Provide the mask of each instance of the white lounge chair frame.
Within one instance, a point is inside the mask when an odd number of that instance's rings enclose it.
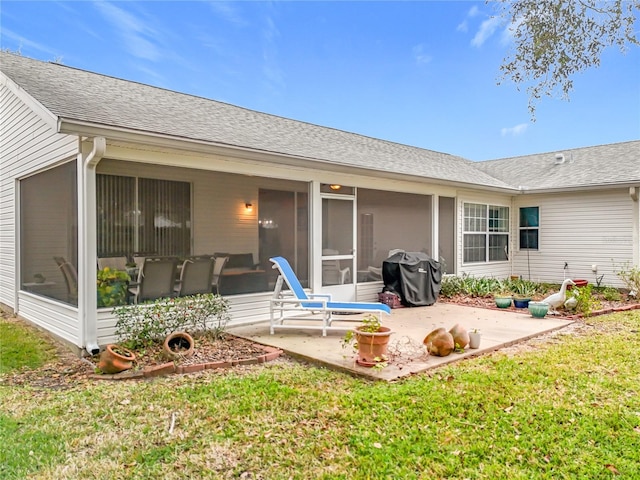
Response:
[[[276,282],[273,296],[270,302],[270,333],[274,335],[275,329],[314,329],[322,331],[322,335],[326,336],[328,330],[333,329],[345,330],[345,327],[332,326],[333,312],[364,313],[373,313],[380,318],[382,313],[391,314],[391,308],[383,303],[373,302],[333,302],[330,294],[307,294],[286,259],[282,257],[274,257],[269,260],[274,263],[273,268],[279,270],[280,274]],[[319,325],[283,324],[286,319],[293,320],[307,320],[321,323]],[[361,318],[346,318],[340,317],[340,321],[354,321],[361,322]],[[290,290],[283,292],[282,288],[285,283]],[[304,315],[307,313],[313,316]]]

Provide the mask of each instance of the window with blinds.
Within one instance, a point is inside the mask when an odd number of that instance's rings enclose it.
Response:
[[[191,237],[191,185],[186,182],[98,174],[96,178],[97,212],[97,232],[98,256],[132,255],[137,252],[145,255],[178,256],[186,256],[190,254]]]

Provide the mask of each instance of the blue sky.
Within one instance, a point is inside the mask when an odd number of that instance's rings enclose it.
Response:
[[[601,67],[576,76],[570,101],[544,97],[537,105],[536,122],[531,122],[526,92],[509,83],[498,86],[499,65],[511,46],[505,26],[492,18],[492,5],[481,2],[455,1],[355,1],[222,2],[218,1],[1,1],[0,6],[0,46],[35,59],[60,61],[66,65],[225,102],[251,109],[329,127],[480,160],[508,157],[640,139],[640,47],[623,54],[613,48],[605,53]]]

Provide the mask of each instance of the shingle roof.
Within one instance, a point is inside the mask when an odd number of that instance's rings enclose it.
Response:
[[[457,156],[396,143],[271,115],[212,100],[106,76],[53,63],[46,63],[2,51],[0,55],[0,70],[58,118],[88,123],[99,127],[124,129],[147,134],[159,134],[181,139],[233,146],[301,158],[309,161],[413,176],[418,178],[495,188],[532,190],[556,189],[640,182],[640,141],[583,148],[565,151],[565,162],[556,166],[555,152],[481,162],[472,162]]]
[[[620,143],[582,148],[481,162],[476,165],[480,170],[524,190],[546,190],[635,183],[640,183],[640,140]]]
[[[416,177],[501,188],[511,188],[508,184],[476,169],[473,162],[453,155],[413,147],[271,115],[207,99],[106,76],[53,63],[47,63],[7,53],[1,53],[0,70],[58,118],[86,122],[102,126],[122,128],[140,132],[167,135],[178,138],[222,144],[299,157],[317,162],[328,162],[338,165],[411,175]]]

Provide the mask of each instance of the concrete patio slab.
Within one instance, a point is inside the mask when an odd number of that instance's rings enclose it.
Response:
[[[301,358],[331,368],[374,379],[391,381],[466,358],[497,350],[506,346],[570,325],[574,321],[547,317],[542,319],[534,318],[524,309],[522,313],[462,306],[445,303],[437,303],[428,307],[394,309],[390,316],[383,316],[383,324],[394,331],[389,350],[413,353],[410,360],[401,355],[400,361],[391,361],[387,367],[381,369],[362,367],[355,363],[355,353],[350,349],[343,349],[341,341],[346,330],[357,326],[358,322],[337,320],[341,316],[334,316],[333,326],[343,329],[328,332],[327,337],[322,337],[320,331],[300,329],[276,330],[275,335],[270,335],[268,322],[245,326],[231,327],[227,330],[231,334],[281,349],[291,356]],[[477,328],[483,333],[480,348],[473,350],[467,347],[463,353],[453,353],[446,357],[427,356],[422,343],[424,338],[433,328],[443,327],[448,330],[457,323],[470,330]],[[296,320],[290,319],[286,324],[296,324]],[[308,321],[297,321],[303,325],[309,325]],[[359,316],[347,316],[352,321]]]

